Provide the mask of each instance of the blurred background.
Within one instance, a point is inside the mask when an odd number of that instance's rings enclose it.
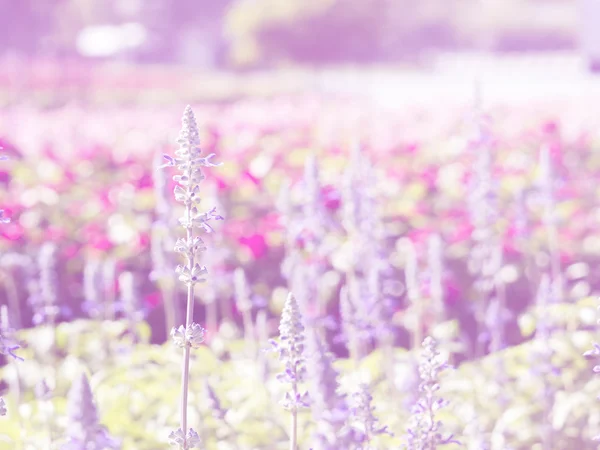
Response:
[[[407,0],[377,0],[368,2],[357,0],[291,0],[284,2],[272,0],[176,0],[127,0],[100,2],[91,0],[22,1],[18,3],[4,0],[2,4],[2,53],[4,58],[53,59],[63,61],[115,61],[156,64],[182,64],[208,69],[227,69],[274,68],[291,65],[308,65],[346,63],[423,63],[440,51],[492,51],[501,52],[564,51],[577,52],[581,43],[580,11],[586,4],[598,2],[582,0],[518,0],[496,1],[424,0],[416,4]]]
[[[138,92],[138,96],[155,100],[168,95],[164,91],[175,85],[187,90],[189,96],[232,98],[241,91],[263,91],[268,89],[297,90],[308,83],[326,90],[341,83],[347,89],[358,90],[349,79],[347,67],[378,68],[376,75],[389,74],[389,70],[448,72],[460,67],[461,75],[470,79],[488,72],[504,71],[503,75],[528,68],[552,76],[557,72],[580,72],[595,69],[600,58],[600,37],[595,24],[599,14],[597,0],[446,0],[424,0],[417,3],[407,0],[176,0],[126,0],[112,1],[76,0],[18,1],[2,0],[0,23],[0,101],[6,102],[33,96],[46,102],[70,100],[95,102],[103,89],[112,91],[114,100],[135,95],[127,90],[132,85],[154,94]],[[290,76],[274,79],[264,73],[273,70],[285,71]],[[255,74],[244,79],[232,78],[232,73]],[[194,85],[199,73],[203,74],[202,87]],[[345,77],[338,76],[341,68],[346,68]]]
[[[600,386],[583,354],[596,332],[600,261],[600,0],[0,0],[0,157],[0,218],[0,333],[19,329],[25,368],[10,381],[9,411],[23,400],[23,424],[7,426],[28,436],[42,435],[45,427],[30,419],[38,375],[50,367],[66,368],[78,357],[98,378],[107,427],[126,440],[125,449],[153,450],[164,445],[166,427],[174,424],[177,390],[179,352],[173,352],[168,331],[182,323],[186,291],[173,270],[182,260],[172,249],[183,232],[178,222],[183,208],[173,197],[173,172],[156,170],[175,149],[184,109],[190,103],[198,120],[202,151],[224,165],[208,169],[200,188],[203,211],[215,207],[226,220],[214,222],[215,233],[202,235],[209,250],[201,257],[209,272],[208,281],[198,287],[194,320],[208,330],[195,370],[209,375],[234,414],[222,435],[211,432],[224,424],[207,418],[208,449],[218,448],[217,436],[228,436],[237,450],[287,448],[284,427],[275,435],[263,416],[287,420],[263,389],[276,368],[260,350],[277,332],[284,302],[291,289],[303,306],[307,324],[316,327],[350,373],[355,361],[412,401],[418,375],[412,354],[427,335],[433,335],[458,369],[455,398],[473,399],[473,412],[487,443],[492,435],[505,434],[491,449],[590,449],[600,426],[596,397]],[[378,396],[387,399],[380,410],[400,436],[410,410],[380,384]],[[466,426],[464,409],[454,409],[447,417],[459,435]],[[57,399],[68,390],[68,377],[56,376]],[[362,342],[353,355],[349,341],[354,336]],[[549,409],[558,412],[547,432]]]

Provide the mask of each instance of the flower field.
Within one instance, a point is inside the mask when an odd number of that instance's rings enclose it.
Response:
[[[101,449],[312,450],[419,449],[562,450],[598,448],[592,437],[600,434],[600,382],[595,375],[598,292],[600,288],[600,202],[600,110],[590,102],[546,102],[526,107],[412,106],[390,110],[351,96],[281,96],[202,104],[186,106],[68,106],[47,110],[17,105],[0,112],[0,199],[3,221],[0,234],[0,449]]]

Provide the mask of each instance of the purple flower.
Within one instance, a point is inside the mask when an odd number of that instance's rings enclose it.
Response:
[[[434,418],[436,412],[447,405],[447,401],[435,394],[440,389],[438,375],[448,367],[447,363],[440,360],[440,354],[435,340],[431,337],[427,337],[423,342],[424,350],[419,368],[421,381],[419,388],[420,395],[417,403],[413,406],[412,415],[407,437],[408,445],[407,450],[434,450],[439,446],[451,443],[458,443],[451,434],[443,436],[442,431],[442,423]]]
[[[105,427],[99,424],[99,419],[98,414],[89,382],[86,374],[81,374],[74,382],[68,394],[67,403],[67,414],[69,421],[67,432],[68,442],[60,448],[63,450],[94,450],[117,449],[121,448],[120,443],[110,437]]]
[[[24,359],[15,354],[14,351],[19,350],[20,346],[11,341],[9,338],[4,336],[0,333],[0,354],[10,356],[16,360],[24,361]]]
[[[375,409],[372,405],[372,401],[373,399],[369,391],[369,386],[363,383],[359,385],[359,390],[352,395],[352,405],[351,410],[353,418],[356,421],[361,425],[361,432],[363,432],[365,436],[365,441],[370,442],[375,435],[385,434],[394,435],[389,431],[387,430],[387,426],[378,426],[378,420],[373,413]]]
[[[350,448],[355,441],[355,436],[348,424],[350,417],[350,412],[346,396],[339,392],[338,373],[333,365],[334,357],[331,353],[327,351],[316,330],[311,330],[307,338],[307,374],[310,385],[309,393],[311,401],[312,414],[316,425],[312,446],[314,450],[337,450],[343,448]]]
[[[291,392],[287,392],[281,403],[284,408],[294,413],[301,408],[305,408],[309,406],[308,393],[303,393],[298,391],[298,384],[303,382],[306,376],[305,359],[303,355],[304,349],[304,333],[305,329],[302,323],[302,318],[297,300],[292,293],[289,293],[284,306],[279,327],[279,342],[272,340],[272,350],[278,352],[280,361],[284,363],[286,369],[277,375],[278,381],[291,385]]]
[[[206,402],[207,406],[212,412],[213,417],[220,420],[224,419],[228,409],[223,408],[220,401],[215,392],[208,381],[206,379],[204,384],[205,390],[205,394]]]

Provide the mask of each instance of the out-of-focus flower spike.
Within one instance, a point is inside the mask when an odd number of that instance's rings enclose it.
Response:
[[[358,391],[352,395],[353,404],[351,409],[353,418],[361,425],[361,430],[365,435],[367,442],[370,442],[374,436],[384,434],[393,435],[387,428],[387,426],[378,426],[378,420],[374,414],[375,409],[372,404],[373,398],[369,391],[369,386],[362,382],[358,387]]]
[[[407,450],[415,450],[434,449],[439,446],[451,443],[458,443],[451,434],[443,436],[442,431],[442,423],[435,419],[435,412],[448,404],[445,400],[435,395],[439,388],[439,374],[448,367],[448,364],[440,359],[440,354],[436,341],[428,335],[423,342],[423,352],[419,368],[421,382],[419,386],[419,399],[413,408],[413,412],[408,430],[407,441]]]
[[[102,425],[99,424],[99,416],[90,385],[86,374],[81,374],[74,382],[67,396],[67,415],[69,419],[69,425],[67,431],[68,442],[60,450],[78,450],[90,448],[115,449],[121,448],[121,444],[110,436]]]

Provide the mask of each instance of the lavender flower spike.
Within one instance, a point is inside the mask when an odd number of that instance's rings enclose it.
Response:
[[[285,371],[277,375],[277,379],[283,383],[290,383],[291,391],[286,392],[285,396],[281,403],[283,407],[291,412],[290,437],[290,450],[297,450],[297,413],[300,408],[307,408],[309,404],[308,394],[299,392],[297,384],[304,381],[306,372],[303,354],[304,346],[304,328],[298,303],[293,294],[289,293],[284,306],[279,327],[280,335],[279,342],[271,341],[272,346],[279,354],[279,360],[285,363]]]
[[[442,436],[442,422],[435,420],[435,412],[448,404],[447,400],[437,397],[435,393],[439,388],[438,379],[439,373],[448,367],[447,363],[439,360],[440,354],[435,340],[428,336],[423,342],[424,350],[419,368],[421,382],[419,386],[420,397],[413,408],[411,421],[408,431],[408,450],[435,450],[438,446],[453,443],[459,444],[452,435]]]
[[[388,429],[387,425],[382,427],[378,425],[378,420],[373,413],[375,409],[372,405],[373,398],[369,391],[369,385],[362,383],[359,386],[359,390],[353,394],[352,398],[354,403],[351,409],[355,421],[359,423],[361,427],[361,431],[364,435],[365,440],[370,443],[370,442],[374,436],[384,434],[393,435]]]
[[[98,413],[88,379],[85,374],[81,374],[81,376],[75,380],[69,392],[67,402],[67,414],[69,419],[69,423],[67,433],[68,442],[60,448],[63,450],[102,449],[117,449],[121,448],[121,444],[109,436],[107,430],[99,422]]]
[[[312,414],[316,427],[312,444],[312,450],[335,450],[352,448],[356,442],[352,430],[348,425],[350,414],[346,396],[339,392],[338,372],[334,366],[334,356],[328,352],[315,329],[311,329],[307,337],[307,378],[310,382],[309,391]]]
[[[209,232],[213,231],[208,222],[212,220],[223,220],[213,208],[207,212],[198,211],[200,182],[206,178],[200,168],[217,166],[210,161],[213,155],[201,157],[199,132],[194,114],[189,104],[185,109],[182,121],[182,127],[177,141],[179,148],[175,153],[175,157],[164,155],[167,162],[163,167],[176,167],[180,173],[172,178],[179,185],[174,188],[175,200],[183,204],[185,208],[179,223],[186,231],[186,237],[176,242],[175,251],[185,256],[185,264],[179,265],[176,270],[180,279],[187,287],[186,324],[172,329],[171,335],[176,345],[184,349],[182,369],[182,389],[180,407],[180,428],[169,435],[170,442],[181,450],[187,450],[201,445],[196,431],[187,428],[187,412],[190,356],[190,350],[197,347],[203,342],[205,329],[193,322],[195,298],[194,288],[196,284],[205,281],[204,276],[208,273],[207,269],[196,262],[199,253],[206,250],[204,243],[199,237],[194,235],[194,230],[199,229]]]
[[[1,396],[0,399],[0,416],[5,416],[7,413],[6,405],[3,398]]]

